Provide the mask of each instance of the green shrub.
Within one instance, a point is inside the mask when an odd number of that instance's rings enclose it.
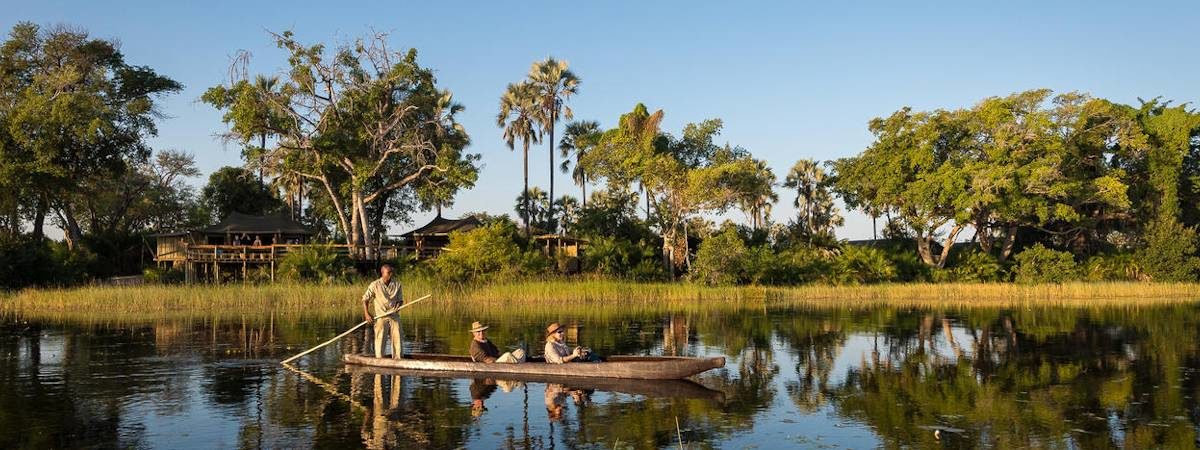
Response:
[[[1080,272],[1081,278],[1087,281],[1148,281],[1149,277],[1142,268],[1134,254],[1126,253],[1117,253],[1117,254],[1093,256],[1084,263]]]
[[[852,245],[846,245],[841,248],[841,253],[833,260],[827,280],[837,284],[866,284],[892,281],[896,280],[896,268],[887,257],[885,252],[877,248]]]
[[[1073,280],[1077,278],[1076,264],[1073,257],[1070,253],[1046,248],[1040,242],[1018,253],[1015,257],[1016,264],[1015,271],[1015,281],[1028,284],[1043,283],[1060,283]]]
[[[277,274],[280,278],[301,281],[312,281],[328,283],[350,280],[354,275],[353,263],[345,256],[339,255],[332,246],[308,245],[291,251],[280,260]]]
[[[28,236],[13,236],[0,234],[0,290],[13,290],[33,286],[69,286],[87,281],[91,276],[88,268],[96,265],[96,256],[85,249],[69,250],[66,244],[45,239],[38,240]]]
[[[1196,258],[1196,231],[1173,220],[1157,222],[1146,228],[1146,245],[1135,253],[1135,259],[1151,280],[1158,281],[1194,281],[1200,265],[1200,259]]]
[[[727,226],[724,230],[708,238],[700,244],[695,261],[692,265],[691,279],[699,283],[710,285],[727,285],[737,283],[742,277],[742,267],[747,257],[748,251],[736,228]]]
[[[993,256],[976,248],[965,251],[956,252],[949,263],[947,269],[935,272],[934,279],[940,282],[997,282],[1008,281],[1008,276],[1003,265]]]
[[[439,277],[448,281],[463,282],[491,277],[500,274],[516,275],[531,269],[549,266],[549,262],[543,257],[539,259],[522,251],[514,239],[517,233],[516,227],[509,221],[499,221],[465,232],[455,232],[450,234],[450,241],[433,263],[435,270]]]
[[[665,279],[665,272],[661,267],[662,262],[656,250],[660,247],[660,243],[650,242],[645,239],[630,241],[611,236],[590,236],[588,245],[584,251],[581,260],[583,272],[613,277],[625,278],[641,281],[657,281]]]
[[[143,278],[145,283],[152,284],[178,284],[183,282],[185,278],[184,271],[170,267],[165,267],[161,268],[156,266],[148,267],[143,270]]]

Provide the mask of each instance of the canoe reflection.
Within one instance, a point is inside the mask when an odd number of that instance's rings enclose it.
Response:
[[[711,389],[690,380],[650,380],[566,377],[539,375],[505,374],[505,379],[492,378],[499,387],[504,388],[504,383],[515,383],[533,382],[560,385],[565,389],[584,391],[601,391],[655,397],[698,399],[719,402],[724,402],[724,392]],[[373,374],[398,375],[402,376],[468,379],[476,379],[479,373],[445,371],[411,370],[358,366],[346,366],[345,370],[352,375]]]

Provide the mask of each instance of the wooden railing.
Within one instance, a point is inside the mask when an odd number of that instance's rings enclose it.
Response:
[[[251,263],[276,261],[292,251],[308,246],[322,246],[332,248],[335,253],[357,260],[395,259],[408,252],[405,247],[397,246],[383,246],[377,247],[372,258],[368,258],[365,249],[344,245],[304,244],[279,244],[277,245],[243,246],[229,245],[188,245],[183,251],[186,255],[186,260],[193,262],[246,262]],[[177,251],[159,255],[156,259],[167,260],[169,255],[178,253]]]

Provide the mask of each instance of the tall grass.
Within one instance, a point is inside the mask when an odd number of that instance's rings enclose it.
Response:
[[[428,308],[413,308],[412,314],[502,309],[515,314],[539,314],[587,310],[598,315],[656,312],[680,312],[703,313],[782,306],[800,306],[826,308],[849,308],[883,306],[942,308],[999,307],[1017,305],[1083,307],[1130,306],[1197,301],[1200,284],[1188,283],[1161,284],[1139,283],[1079,283],[1032,285],[1006,284],[892,284],[859,286],[737,287],[709,287],[684,283],[638,283],[598,280],[527,280],[476,285],[438,284],[422,278],[403,279],[407,298],[414,298],[430,292],[435,297]],[[94,286],[66,289],[32,289],[0,296],[0,315],[36,320],[131,323],[184,318],[220,318],[255,316],[346,318],[362,315],[359,301],[366,283],[321,285],[316,284],[145,286]]]

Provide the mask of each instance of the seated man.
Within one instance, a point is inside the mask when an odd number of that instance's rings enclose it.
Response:
[[[602,360],[591,353],[588,349],[581,347],[575,347],[574,350],[570,350],[564,341],[564,337],[565,331],[559,323],[553,322],[547,328],[546,343],[544,349],[544,358],[547,363],[560,364],[574,361],[585,362],[600,362]]]
[[[517,349],[511,352],[500,354],[498,349],[486,336],[486,331],[489,327],[482,324],[477,321],[472,323],[471,333],[473,334],[473,339],[470,346],[470,353],[472,360],[476,362],[497,363],[520,363],[525,361],[525,353],[523,349]]]

